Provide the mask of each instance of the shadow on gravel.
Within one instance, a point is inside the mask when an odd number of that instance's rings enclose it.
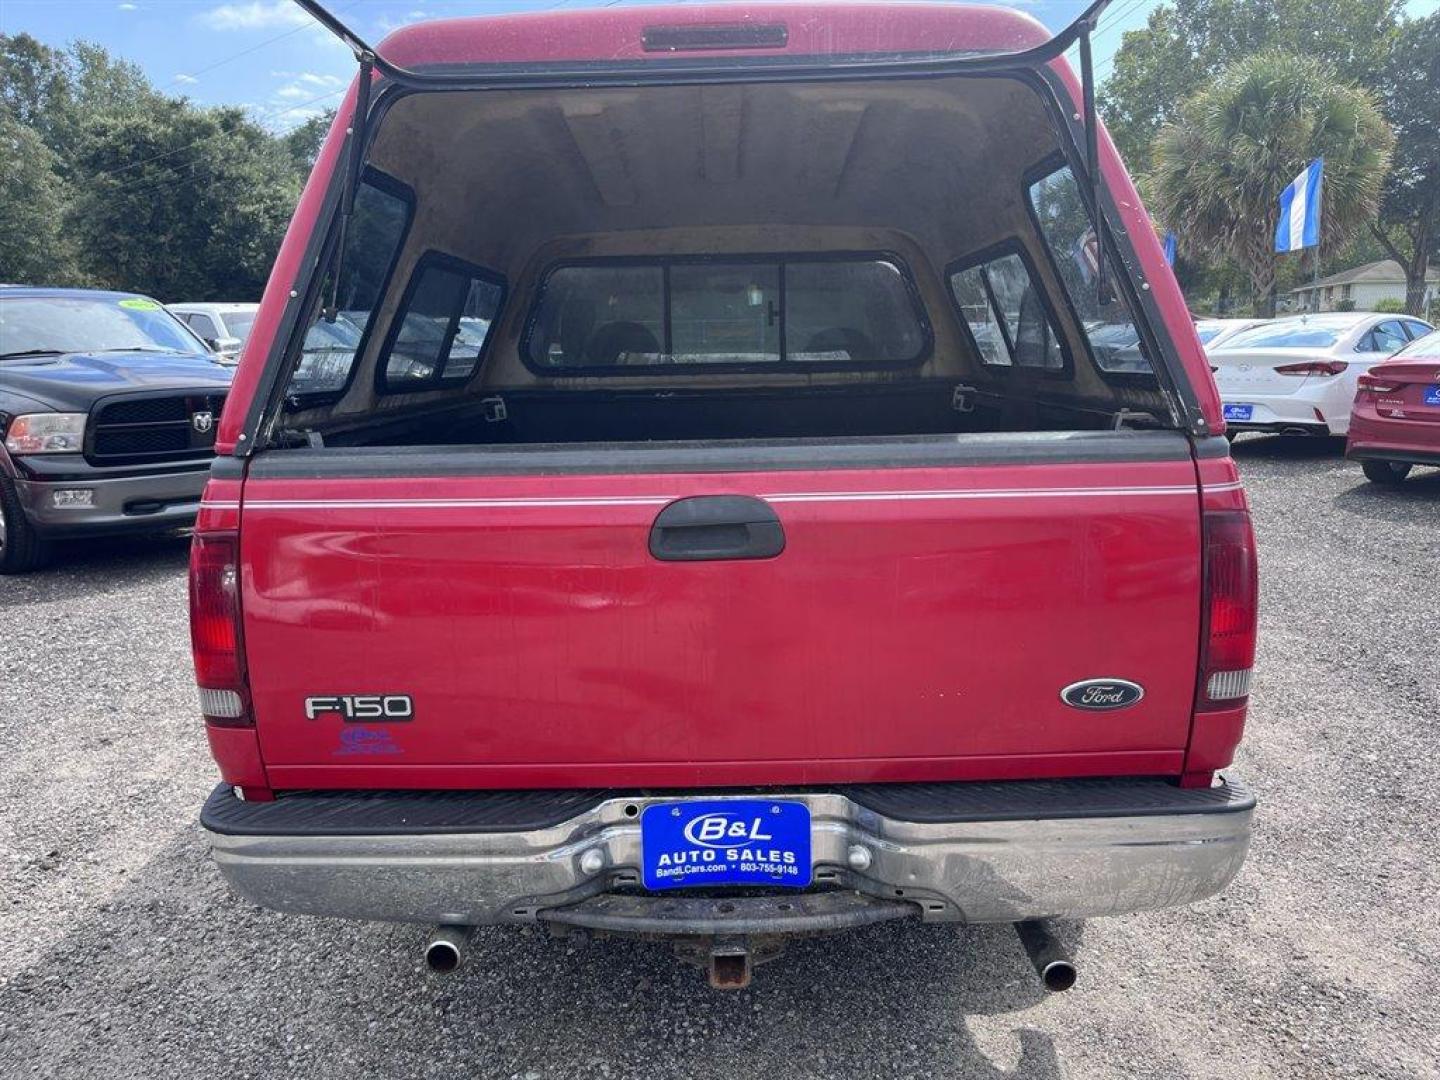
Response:
[[[1440,520],[1440,470],[1417,467],[1404,482],[1393,486],[1371,483],[1357,473],[1360,483],[1334,498],[1335,508],[1367,518],[1377,518],[1401,524],[1411,524],[1432,520]]]
[[[201,832],[187,827],[104,903],[75,920],[52,949],[0,986],[0,1044],[5,1058],[41,1076],[272,1077],[372,1076],[625,1077],[950,1076],[989,1080],[1058,1080],[1062,1071],[1053,1039],[1039,1029],[1049,1013],[988,1024],[987,1052],[973,1036],[966,1017],[1003,1017],[1035,1007],[1045,997],[1009,927],[958,929],[899,923],[798,943],[760,970],[748,991],[711,992],[698,970],[678,963],[663,944],[622,940],[552,940],[542,931],[492,928],[478,933],[466,967],[448,979],[427,974],[420,960],[424,929],[275,915],[233,897],[209,861]]]
[[[1312,436],[1295,436],[1244,434],[1231,443],[1231,455],[1241,466],[1247,460],[1283,461],[1332,460],[1342,460],[1346,441],[1342,438],[1327,438]]]
[[[57,543],[52,559],[45,567],[27,574],[0,578],[0,608],[81,597],[98,592],[119,589],[165,577],[184,576],[187,567],[190,538],[188,533],[171,532],[162,534],[71,540]]]

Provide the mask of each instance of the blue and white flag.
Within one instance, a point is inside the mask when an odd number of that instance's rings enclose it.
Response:
[[[1312,162],[1279,196],[1279,216],[1275,239],[1275,252],[1284,253],[1318,246],[1320,239],[1320,228],[1323,157]]]
[[[1173,231],[1169,231],[1164,235],[1163,248],[1165,260],[1170,267],[1174,267],[1177,251],[1177,236]]]

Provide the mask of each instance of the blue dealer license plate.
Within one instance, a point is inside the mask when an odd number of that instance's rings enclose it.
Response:
[[[1253,410],[1253,405],[1247,404],[1224,404],[1223,409],[1223,418],[1227,421],[1245,422],[1252,420]]]
[[[645,807],[641,817],[641,858],[645,888],[653,890],[686,887],[738,885],[808,886],[812,877],[810,815],[806,804],[780,800],[711,800],[659,803]]]
[[[1423,403],[1426,405],[1435,405],[1440,406],[1440,383],[1427,386],[1423,395]]]

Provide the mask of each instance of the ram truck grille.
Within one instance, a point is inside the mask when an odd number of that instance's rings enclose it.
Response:
[[[223,393],[187,392],[169,392],[160,394],[130,395],[102,401],[92,411],[85,446],[86,460],[96,466],[123,466],[208,459],[212,455],[216,432],[225,397]]]

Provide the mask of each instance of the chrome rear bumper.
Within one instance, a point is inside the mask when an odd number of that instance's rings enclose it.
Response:
[[[979,785],[915,785],[910,790],[966,789],[958,820],[933,820],[935,813],[907,811],[916,801],[870,798],[886,786],[831,791],[787,792],[782,796],[810,807],[815,884],[913,904],[926,921],[981,923],[1098,916],[1186,904],[1220,892],[1238,871],[1247,853],[1254,799],[1234,783],[1194,792],[1169,787],[1168,803],[1156,804],[1153,790],[1128,813],[1123,799],[1065,816],[1056,812],[1054,789],[1075,781],[1049,785],[1044,808],[1027,810],[1024,798],[988,810],[972,797]],[[640,879],[640,812],[648,803],[674,801],[676,796],[602,797],[558,822],[506,832],[488,821],[483,830],[459,831],[452,821],[441,831],[355,831],[377,818],[371,805],[349,825],[323,804],[310,826],[288,828],[306,817],[301,803],[239,803],[223,786],[212,796],[203,815],[218,866],[237,892],[258,904],[286,912],[368,919],[468,925],[533,922],[544,914],[617,889],[636,889]]]

